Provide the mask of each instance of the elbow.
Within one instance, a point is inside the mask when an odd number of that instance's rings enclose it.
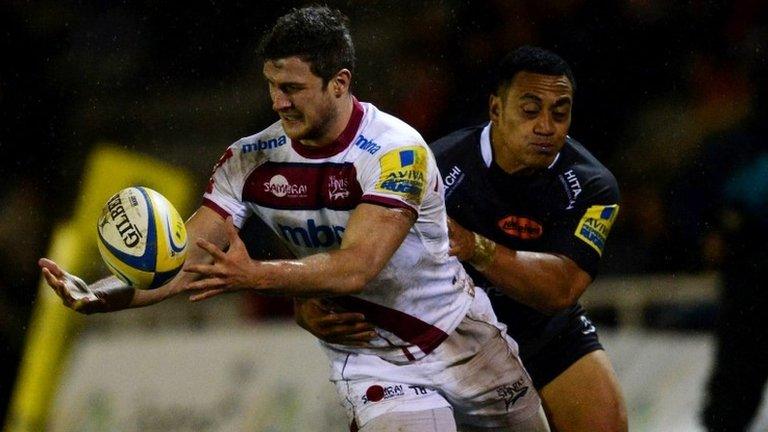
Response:
[[[360,294],[368,284],[372,280],[377,277],[389,260],[390,257],[372,256],[358,253],[349,257],[347,268],[335,280],[335,286],[329,286],[329,288],[335,291],[335,294],[346,295],[351,295]]]
[[[576,304],[583,293],[586,289],[588,283],[584,283],[580,281],[575,281],[571,283],[563,285],[560,290],[557,290],[558,295],[551,296],[543,301],[539,309],[543,313],[550,315],[554,315]]]
[[[343,295],[353,295],[360,294],[366,286],[376,275],[361,271],[344,275],[341,281],[334,287],[330,288],[335,291],[334,294]]]
[[[345,281],[344,288],[344,294],[353,295],[361,293],[365,287],[369,280],[365,277],[361,275],[355,275],[350,277]]]
[[[572,301],[568,298],[555,298],[547,300],[540,305],[539,311],[547,315],[555,315],[571,306],[576,303],[576,301]]]

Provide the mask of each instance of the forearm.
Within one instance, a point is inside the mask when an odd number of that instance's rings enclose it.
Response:
[[[258,276],[254,277],[253,287],[262,294],[275,295],[286,295],[304,297],[309,297],[329,295],[342,295],[359,293],[364,287],[380,270],[377,265],[370,265],[352,250],[342,249],[334,251],[320,253],[298,260],[279,260],[254,262]]]
[[[549,253],[517,251],[495,244],[487,260],[476,267],[493,285],[512,298],[544,313],[552,314],[575,303],[591,281],[589,275],[581,270],[574,262],[565,256]],[[470,263],[478,261],[475,257]]]
[[[134,308],[152,305],[163,300],[169,296],[168,288],[163,287],[153,290],[139,290],[127,285],[123,281],[113,276],[111,276],[92,283],[88,287],[101,301],[88,306],[81,312],[89,313],[112,312],[130,308]]]
[[[202,279],[181,286],[188,290],[200,290],[190,298],[197,302],[228,291],[239,290],[252,290],[262,295],[317,296],[354,294],[360,292],[384,267],[402,243],[414,222],[413,216],[409,211],[386,208],[377,205],[362,203],[354,211],[348,221],[340,249],[319,253],[296,260],[257,261],[250,258],[244,244],[232,227],[227,225],[226,233],[230,246],[226,253],[219,247],[203,239],[197,240],[197,245],[211,255],[212,264],[195,264],[185,267],[185,273]]]

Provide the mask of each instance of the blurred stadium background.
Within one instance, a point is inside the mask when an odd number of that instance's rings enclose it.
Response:
[[[768,4],[759,0],[665,2],[657,0],[569,1],[327,1],[349,15],[358,58],[353,93],[409,121],[430,141],[452,130],[486,120],[487,72],[503,53],[524,43],[556,50],[572,64],[578,82],[571,133],[613,170],[622,188],[622,210],[607,247],[600,276],[583,301],[597,324],[624,387],[632,431],[701,431],[699,415],[713,353],[712,331],[720,307],[717,256],[722,246],[703,237],[707,222],[703,203],[716,195],[706,187],[706,164],[720,137],[765,114],[767,26]],[[37,293],[39,273],[35,261],[49,250],[54,226],[76,215],[88,155],[105,142],[126,152],[146,155],[190,173],[197,198],[215,160],[230,143],[275,121],[254,49],[263,30],[287,9],[307,2],[76,2],[11,0],[0,3],[2,58],[0,62],[0,147],[5,181],[0,184],[0,405],[0,422],[7,412]],[[154,308],[86,318],[77,328],[68,361],[62,364],[48,425],[37,430],[255,431],[343,430],[342,414],[326,381],[326,362],[310,336],[293,327],[286,301],[233,295],[195,306],[181,298]],[[765,405],[751,430],[768,430]],[[765,223],[751,237],[766,240]]]

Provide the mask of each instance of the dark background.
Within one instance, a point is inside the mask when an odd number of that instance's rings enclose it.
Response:
[[[602,266],[602,274],[698,272],[709,268],[702,242],[703,218],[684,191],[693,187],[688,182],[697,171],[707,140],[761,118],[766,78],[767,4],[757,0],[727,2],[639,0],[595,1],[369,1],[328,1],[349,16],[358,59],[352,87],[356,96],[406,120],[431,141],[455,129],[487,120],[488,69],[508,50],[527,43],[558,51],[572,66],[578,83],[571,132],[614,172],[622,189],[622,207]],[[193,171],[202,186],[219,154],[237,138],[257,132],[275,120],[254,51],[260,36],[288,8],[309,2],[271,1],[249,2],[117,2],[5,1],[0,4],[0,154],[2,162],[0,189],[0,362],[0,421],[13,379],[39,277],[36,261],[45,252],[52,227],[72,214],[84,159],[95,144],[108,142],[156,156]]]

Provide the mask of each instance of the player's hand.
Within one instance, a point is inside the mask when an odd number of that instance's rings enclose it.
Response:
[[[197,246],[208,252],[213,259],[213,264],[199,264],[185,265],[184,271],[199,274],[202,278],[187,285],[186,289],[202,291],[190,296],[190,301],[198,301],[210,298],[224,292],[244,289],[255,286],[254,277],[259,263],[251,259],[243,242],[240,238],[232,222],[232,218],[228,217],[225,222],[225,231],[230,245],[226,253],[213,243],[201,238],[196,241]]]
[[[363,347],[368,345],[368,342],[377,336],[374,330],[374,326],[367,322],[363,314],[354,312],[335,312],[320,299],[296,299],[295,316],[298,324],[318,338],[329,343]]]
[[[448,217],[449,247],[450,245],[449,253],[457,257],[461,261],[466,261],[472,258],[475,252],[475,236],[473,232],[466,229],[461,226],[452,219]]]
[[[82,279],[65,271],[53,261],[46,258],[41,258],[38,262],[47,283],[62,300],[64,305],[78,312],[87,314],[95,312],[104,308],[104,299],[98,297],[88,286]]]

